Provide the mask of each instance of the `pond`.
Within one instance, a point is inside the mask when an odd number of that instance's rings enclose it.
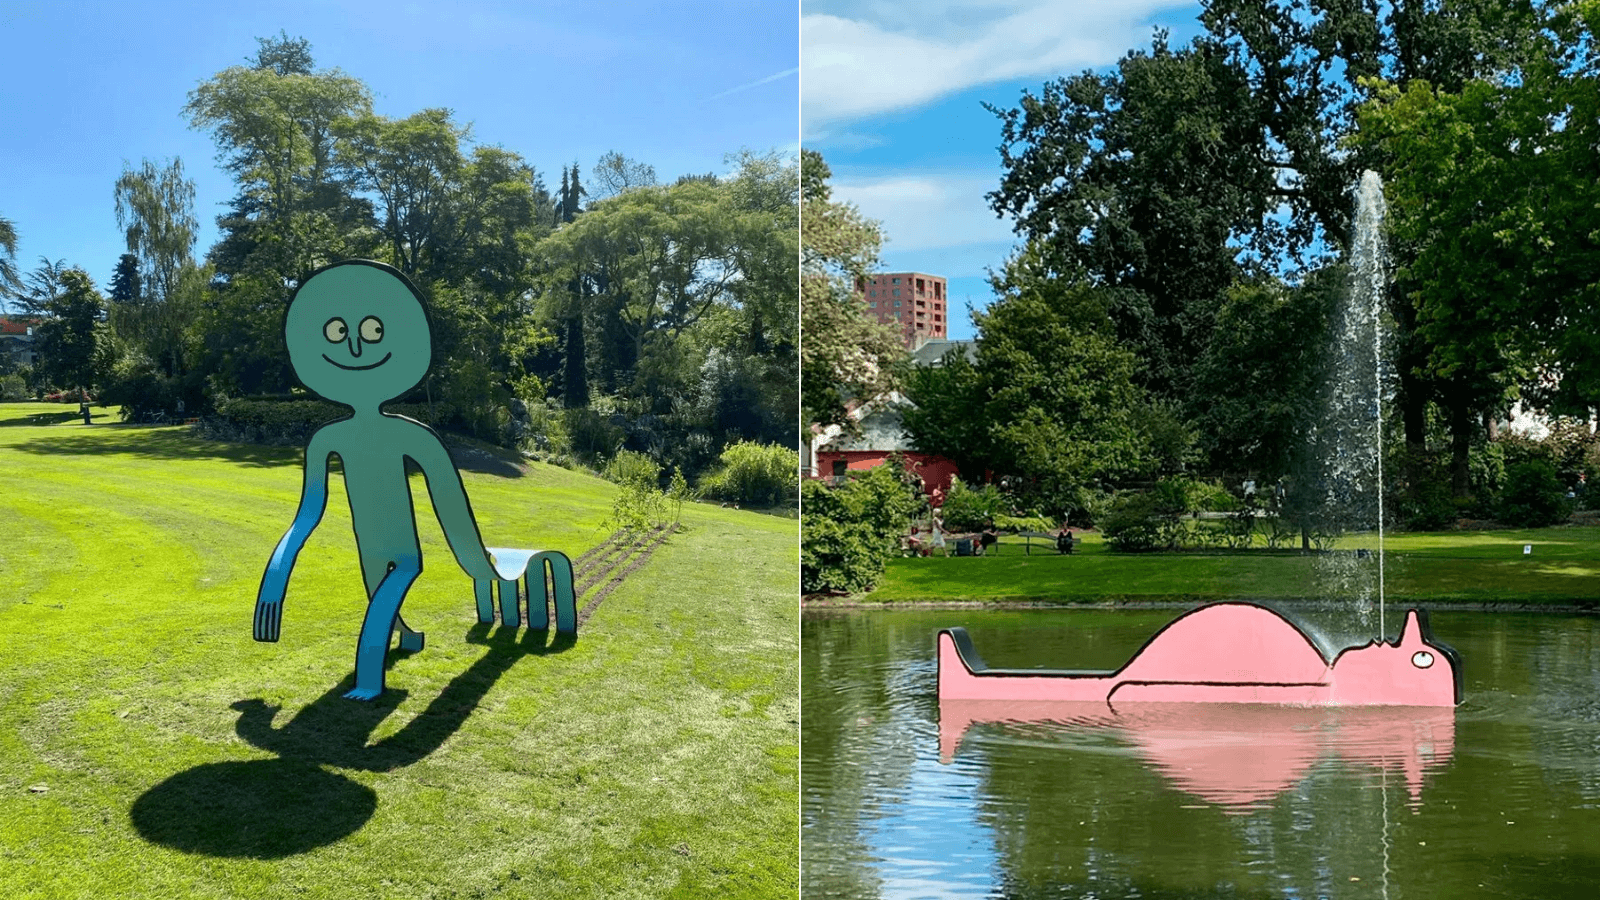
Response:
[[[963,625],[987,663],[995,667],[1117,668],[1179,610],[1032,610],[807,611],[802,622],[802,896],[809,898],[1315,898],[1593,897],[1600,882],[1600,618],[1571,615],[1435,611],[1432,634],[1459,651],[1464,665],[1465,702],[1453,709],[1321,710],[1204,704],[1046,710],[939,703],[933,645],[938,628]]]

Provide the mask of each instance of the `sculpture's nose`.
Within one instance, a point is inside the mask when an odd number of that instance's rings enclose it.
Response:
[[[347,339],[352,357],[359,358],[362,352],[360,336],[357,333],[351,332]]]

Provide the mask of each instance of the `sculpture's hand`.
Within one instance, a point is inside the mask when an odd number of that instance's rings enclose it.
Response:
[[[474,578],[474,586],[475,604],[479,622],[487,624],[494,622],[493,581],[489,579],[480,579]]]
[[[258,596],[255,609],[253,633],[254,639],[259,642],[278,642],[280,635],[283,598],[283,591],[274,591],[268,586],[264,584]]]

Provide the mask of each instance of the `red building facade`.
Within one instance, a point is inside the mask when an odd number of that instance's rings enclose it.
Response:
[[[948,330],[948,311],[947,280],[943,277],[913,272],[879,274],[869,279],[862,279],[858,284],[859,297],[866,303],[869,315],[873,315],[881,323],[893,323],[898,326],[907,348],[912,350],[924,340],[947,337]]]
[[[957,466],[945,457],[913,451],[823,449],[816,453],[816,466],[819,478],[847,478],[848,472],[869,470],[886,462],[891,453],[899,452],[907,467],[922,479],[922,489],[935,507],[941,506],[955,476],[959,474]]]

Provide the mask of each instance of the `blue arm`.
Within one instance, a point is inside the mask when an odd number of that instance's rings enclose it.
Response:
[[[460,476],[446,449],[435,433],[424,427],[424,431],[406,452],[423,472],[434,509],[449,546],[462,570],[478,581],[492,581],[498,577],[490,562]]]
[[[270,558],[259,588],[254,617],[253,634],[255,641],[276,642],[280,636],[282,608],[288,581],[298,554],[321,519],[326,508],[328,462],[330,451],[321,431],[312,437],[307,449],[302,497],[294,519]]]

